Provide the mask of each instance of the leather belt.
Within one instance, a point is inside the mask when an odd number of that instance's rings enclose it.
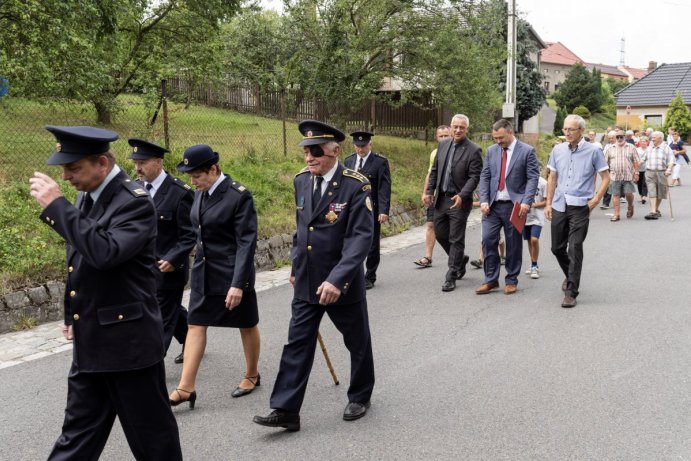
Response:
[[[494,203],[512,203],[512,201],[510,200],[495,200]]]
[[[445,197],[452,197],[458,194],[454,192],[442,192],[442,194],[441,195]]]

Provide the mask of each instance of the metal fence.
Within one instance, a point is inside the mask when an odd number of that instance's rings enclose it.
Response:
[[[0,98],[0,177],[18,172],[25,173],[42,164],[55,141],[43,125],[84,125],[101,126],[118,132],[122,140],[131,137],[144,138],[168,147],[173,153],[172,158],[180,158],[183,150],[193,144],[202,143],[209,144],[223,156],[246,155],[287,155],[300,152],[295,147],[300,138],[297,128],[297,121],[309,118],[331,121],[333,108],[321,101],[307,98],[299,91],[285,92],[259,92],[250,87],[203,84],[191,84],[179,78],[161,82],[160,90],[153,93],[124,94],[118,97],[112,115],[111,123],[106,126],[97,123],[96,111],[91,104],[44,100],[40,101],[6,96]],[[340,127],[345,130],[364,128],[382,134],[431,138],[435,128],[446,114],[440,109],[434,107],[431,98],[416,104],[398,104],[394,106],[374,98],[357,110],[351,110]],[[112,146],[118,156],[124,156],[130,151],[126,142],[117,142]]]

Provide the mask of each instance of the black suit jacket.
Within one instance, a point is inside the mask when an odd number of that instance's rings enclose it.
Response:
[[[372,152],[360,173],[368,179],[372,187],[371,196],[375,220],[379,214],[384,214],[388,215],[390,210],[391,184],[391,177],[390,170],[387,158],[375,152]],[[357,165],[359,158],[357,154],[353,153],[345,159],[344,163],[346,168],[353,170],[357,170]]]
[[[463,201],[472,201],[473,193],[479,183],[480,174],[483,168],[482,151],[481,147],[465,138],[461,141],[459,149],[454,156],[451,173],[452,174],[449,188],[454,188],[456,193],[461,197]],[[430,174],[427,192],[428,195],[433,195],[435,191],[440,192],[443,184],[444,165],[454,148],[453,137],[440,141],[436,156]],[[435,202],[439,200],[439,195],[438,193]]]
[[[204,295],[220,295],[225,296],[231,287],[247,290],[254,290],[255,276],[254,258],[257,239],[257,216],[250,191],[227,175],[210,196],[201,204],[202,193],[197,191],[192,205],[191,220],[197,236],[196,252],[191,275],[191,289]]]
[[[66,240],[68,271],[64,307],[66,324],[73,325],[74,340],[73,347],[74,366],[81,372],[99,372],[133,370],[150,366],[162,360],[163,354],[162,320],[156,298],[154,267],[155,259],[156,218],[153,205],[145,190],[121,171],[105,188],[88,215],[84,216],[80,210],[85,194],[79,194],[75,207],[64,196],[55,200],[41,213],[41,218]]]
[[[196,241],[196,235],[190,220],[191,207],[194,199],[194,194],[189,186],[177,178],[167,174],[163,182],[154,195],[153,200],[156,211],[157,227],[156,252],[156,260],[166,260],[176,268],[173,272],[161,272],[156,263],[155,268],[158,289],[179,289],[187,283],[189,271],[189,254]]]
[[[306,168],[296,176],[294,181],[296,205],[296,230],[291,251],[292,273],[295,277],[294,292],[295,298],[314,304],[318,304],[319,296],[315,293],[322,282],[327,281],[341,290],[342,294],[335,304],[351,304],[365,299],[364,263],[372,243],[373,221],[370,194],[371,185],[364,176],[354,171],[345,169],[339,164],[335,174],[329,182],[319,203],[314,208],[311,203],[313,185],[312,176]]]

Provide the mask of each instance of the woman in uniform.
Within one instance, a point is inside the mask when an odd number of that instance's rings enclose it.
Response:
[[[197,233],[196,253],[191,275],[191,288],[188,317],[189,329],[184,352],[184,365],[179,385],[169,396],[172,407],[187,401],[192,409],[197,398],[196,387],[196,376],[205,350],[208,326],[239,328],[246,362],[245,374],[238,386],[232,393],[232,397],[240,397],[251,393],[260,383],[260,376],[257,368],[260,349],[257,300],[254,288],[255,278],[254,259],[257,236],[257,217],[250,191],[227,175],[222,172],[218,164],[219,155],[207,145],[196,145],[187,149],[177,169],[188,174],[192,185],[197,189],[191,211],[191,222]]]

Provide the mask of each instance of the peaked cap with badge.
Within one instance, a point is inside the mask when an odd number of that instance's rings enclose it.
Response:
[[[364,146],[370,143],[372,137],[375,135],[366,131],[356,131],[349,134],[353,139],[352,141],[354,145],[359,146]]]
[[[218,153],[214,151],[209,145],[203,144],[198,144],[190,147],[185,150],[183,156],[183,161],[176,166],[177,170],[183,172],[190,172],[197,169],[214,165],[219,161],[220,157]]]
[[[297,145],[301,147],[313,145],[323,144],[334,141],[337,142],[342,142],[345,138],[345,134],[339,130],[325,123],[313,120],[304,120],[299,124],[298,128],[304,139]]]
[[[146,160],[152,158],[163,158],[165,153],[171,152],[168,149],[148,141],[136,138],[129,138],[128,141],[129,145],[134,149],[128,158],[134,160]]]
[[[90,155],[107,153],[110,148],[110,143],[118,139],[118,134],[113,131],[87,126],[61,126],[47,125],[44,127],[55,136],[57,142],[55,150],[45,163],[49,165],[63,165],[80,160]]]

